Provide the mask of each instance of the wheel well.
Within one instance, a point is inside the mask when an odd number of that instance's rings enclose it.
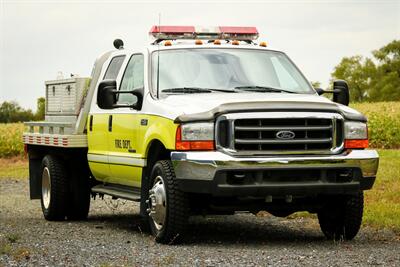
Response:
[[[149,169],[148,173],[149,172],[151,171],[153,165],[159,160],[171,159],[170,158],[170,151],[166,149],[164,145],[159,140],[155,140],[153,141],[152,141],[149,147],[147,154],[147,160],[146,169]]]
[[[147,156],[146,166],[143,170],[142,174],[141,191],[141,195],[140,214],[145,217],[147,214],[146,210],[147,208],[145,201],[148,197],[149,183],[149,178],[153,167],[156,162],[160,160],[170,160],[170,150],[166,149],[162,142],[158,140],[153,140],[150,144],[148,149]]]

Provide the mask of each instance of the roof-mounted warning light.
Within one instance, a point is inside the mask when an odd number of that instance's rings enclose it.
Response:
[[[207,27],[183,26],[153,26],[150,30],[149,35],[156,39],[155,44],[163,40],[193,39],[203,39],[214,40],[218,39],[223,40],[234,40],[250,42],[258,38],[259,34],[256,27],[235,27],[231,26]]]

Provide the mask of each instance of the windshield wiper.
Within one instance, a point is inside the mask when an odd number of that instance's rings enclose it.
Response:
[[[245,91],[263,92],[277,92],[294,93],[298,93],[292,91],[281,89],[271,87],[263,86],[237,86],[239,87],[235,87],[235,89],[239,89]]]
[[[205,89],[206,88],[190,87],[181,87],[177,88],[171,88],[162,90],[162,92],[167,93],[211,93],[211,90]]]
[[[233,90],[223,89],[204,88],[198,87],[180,87],[178,88],[171,88],[162,90],[162,92],[169,93],[202,93],[221,92],[225,92],[232,93],[237,92]]]

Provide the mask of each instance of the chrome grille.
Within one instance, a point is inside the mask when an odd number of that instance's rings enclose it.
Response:
[[[280,153],[291,154],[332,154],[338,152],[341,148],[343,144],[343,119],[341,115],[334,113],[320,113],[288,112],[284,113],[272,112],[266,113],[240,113],[224,115],[219,118],[216,132],[218,136],[216,138],[218,147],[232,154],[246,154],[250,155],[261,154],[276,154]]]

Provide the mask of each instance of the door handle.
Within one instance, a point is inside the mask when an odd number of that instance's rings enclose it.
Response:
[[[109,115],[108,126],[108,131],[111,132],[112,132],[112,115]]]
[[[93,129],[93,115],[90,115],[89,126],[89,131],[92,131]]]

